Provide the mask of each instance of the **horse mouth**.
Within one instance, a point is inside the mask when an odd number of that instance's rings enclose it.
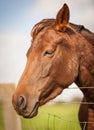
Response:
[[[38,112],[39,102],[37,102],[34,107],[32,111],[27,115],[27,114],[22,117],[26,118],[32,118],[37,115]]]

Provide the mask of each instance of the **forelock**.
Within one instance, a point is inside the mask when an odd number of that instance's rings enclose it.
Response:
[[[53,19],[43,19],[43,20],[36,24],[33,28],[31,32],[31,34],[32,38],[36,37],[37,34],[45,28],[51,25],[52,25],[55,20]]]

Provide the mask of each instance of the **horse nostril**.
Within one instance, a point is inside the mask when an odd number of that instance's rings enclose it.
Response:
[[[22,110],[26,108],[26,98],[22,95],[20,96],[19,97],[17,104],[20,110]]]

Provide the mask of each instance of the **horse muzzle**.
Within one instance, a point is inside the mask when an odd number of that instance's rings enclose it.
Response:
[[[35,99],[33,99],[33,101],[28,100],[30,101],[28,101],[26,97],[23,95],[21,95],[17,97],[14,95],[13,94],[12,103],[14,107],[14,108],[18,114],[26,118],[32,118],[37,115],[38,111],[39,103],[39,101]]]

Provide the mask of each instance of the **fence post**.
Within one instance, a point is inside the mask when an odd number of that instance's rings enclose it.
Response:
[[[20,118],[16,113],[14,110],[13,106],[12,105],[12,95],[14,91],[15,87],[15,85],[13,84],[0,84],[0,99],[2,103],[1,104],[3,109],[3,113],[4,125],[5,130],[21,130],[21,123]]]

